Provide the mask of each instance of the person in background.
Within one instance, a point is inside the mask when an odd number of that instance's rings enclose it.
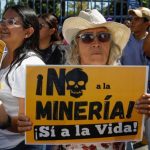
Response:
[[[40,40],[39,44],[40,54],[42,57],[45,63],[48,64],[60,65],[65,63],[65,55],[66,51],[65,46],[63,48],[60,43],[61,39],[58,33],[58,20],[56,16],[48,13],[47,14],[43,14],[38,16],[38,18],[40,26]],[[46,145],[46,149],[52,149],[53,146],[51,145]]]
[[[130,38],[126,46],[123,51],[123,53],[121,57],[121,64],[124,65],[148,65],[150,62],[147,58],[144,53],[143,46],[144,41],[148,34],[148,30],[150,22],[150,9],[148,8],[142,7],[138,7],[140,8],[133,9],[129,9],[129,15],[131,15],[131,23],[130,27],[132,34],[131,32]],[[146,132],[149,130],[146,126]],[[149,74],[149,79],[147,80],[150,80],[150,71]],[[149,86],[148,87],[148,93],[149,91],[150,86]],[[146,123],[147,125],[147,121],[146,119]],[[150,85],[150,84],[149,83],[147,84]],[[134,146],[136,146],[135,144]]]
[[[30,8],[18,5],[14,5],[16,6],[11,6],[7,8],[4,12],[2,20],[0,22],[0,39],[6,43],[7,51],[3,57],[0,72],[0,112],[0,149],[3,150],[7,149],[16,150],[43,150],[45,146],[29,145],[25,145],[25,136],[23,133],[19,133],[18,128],[17,122],[18,118],[18,115],[25,113],[25,107],[24,103],[25,99],[25,85],[26,69],[26,65],[43,65],[45,64],[42,60],[41,56],[39,54],[39,24],[38,19],[34,11]]]
[[[143,42],[146,37],[148,34],[147,29],[148,31],[149,26],[150,16],[150,9],[143,7],[142,7],[135,9],[131,9],[129,10],[129,14],[130,14],[132,18],[131,19],[131,24],[130,28],[132,33],[131,32],[130,38],[125,48],[124,49],[121,59],[121,63],[124,65],[143,65],[144,60],[143,53],[144,55],[143,46]]]
[[[150,66],[150,32],[149,33],[145,39],[143,45],[144,54],[145,54],[147,61],[146,65]],[[148,145],[150,150],[150,118],[146,117],[146,123],[145,121],[146,130],[145,134],[148,141]],[[148,86],[150,90],[150,80],[148,81]],[[149,30],[150,28],[150,22],[149,24]],[[149,73],[149,80],[150,79],[150,74]],[[149,66],[149,71],[150,72],[150,71],[150,67]],[[149,92],[150,92],[150,91],[147,91]]]
[[[143,46],[144,56],[145,56],[147,61],[144,63],[149,66],[150,66],[150,31],[149,33],[145,39],[144,40]],[[150,78],[149,76],[149,79],[148,86],[150,90]],[[149,22],[149,30],[150,28],[150,20]],[[150,76],[150,74],[148,75]]]
[[[64,64],[65,62],[65,51],[58,43],[58,42],[60,39],[58,32],[57,25],[58,27],[58,21],[56,17],[54,15],[50,14],[43,14],[38,17],[40,26],[40,42],[39,46],[40,50],[40,54],[47,65],[48,64]]]
[[[145,39],[144,41],[143,48],[145,54],[148,58],[149,60],[150,58],[150,31],[149,33]],[[150,22],[149,25],[150,27]]]

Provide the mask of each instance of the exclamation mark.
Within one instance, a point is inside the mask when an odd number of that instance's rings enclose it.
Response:
[[[134,122],[133,125],[133,129],[134,127],[133,132],[137,132],[137,122]]]
[[[37,129],[36,127],[34,130],[34,134],[35,140],[38,140],[38,136],[37,133],[38,135]]]
[[[42,85],[43,81],[42,83],[43,77],[42,75],[38,75],[37,78],[37,82],[36,95],[42,95]]]
[[[135,102],[134,101],[130,101],[127,112],[126,118],[131,118],[133,109],[135,104]]]

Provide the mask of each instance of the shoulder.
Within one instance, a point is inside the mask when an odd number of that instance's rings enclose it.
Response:
[[[61,45],[56,45],[56,44],[52,46],[52,55],[59,55],[63,56],[65,53],[66,52],[65,47],[64,47]]]
[[[132,32],[130,35],[129,41],[128,39],[127,45],[132,44],[134,43],[135,39],[134,35],[133,34]]]
[[[52,46],[52,49],[62,51],[66,51],[68,49],[68,45],[58,44],[54,43]]]
[[[140,49],[142,41],[141,43],[141,41],[137,41],[134,36],[135,35],[131,34],[129,39],[124,49],[124,51],[128,51],[130,53],[134,51],[137,51],[137,49]],[[132,50],[132,51],[131,52],[131,50]]]
[[[41,58],[35,53],[33,52],[29,52],[28,54],[29,56],[25,59],[22,61],[22,65],[44,65],[45,64]]]
[[[47,64],[64,64],[65,60],[65,53],[66,53],[65,49],[63,49],[60,45],[54,44],[52,46],[52,53],[47,62]]]
[[[31,55],[33,56],[30,56],[26,58],[19,64],[20,63],[15,64],[13,71],[14,69],[14,75],[16,76],[20,75],[23,79],[24,74],[25,76],[26,67],[30,65],[33,66],[41,65],[45,65],[45,63],[40,59],[41,58],[35,55]]]
[[[22,69],[20,68],[25,69],[26,67],[26,65],[45,65],[45,64],[41,57],[37,54],[33,52],[29,52],[24,56],[25,55],[20,56],[20,60],[13,64],[13,68],[18,69]]]

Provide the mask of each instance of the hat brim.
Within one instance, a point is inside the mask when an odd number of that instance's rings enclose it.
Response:
[[[142,18],[143,17],[141,11],[133,9],[129,9],[128,13],[130,14],[128,15],[133,15],[134,14],[139,17]]]
[[[81,31],[87,29],[93,28],[104,27],[108,29],[112,35],[113,42],[117,45],[119,46],[120,50],[122,50],[125,46],[127,42],[129,39],[130,33],[130,29],[124,25],[120,23],[114,22],[106,22],[99,24],[97,24],[91,23],[84,19],[80,17],[70,17],[64,22],[63,27],[63,35],[66,41],[70,44],[73,39],[76,38],[77,34]]]
[[[137,16],[141,18],[147,18],[150,22],[150,9],[143,7],[138,8],[140,9],[129,9],[128,13],[131,15],[135,14]]]

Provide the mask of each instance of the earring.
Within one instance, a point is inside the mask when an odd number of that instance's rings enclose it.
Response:
[[[25,37],[26,38],[29,36],[26,34]]]

